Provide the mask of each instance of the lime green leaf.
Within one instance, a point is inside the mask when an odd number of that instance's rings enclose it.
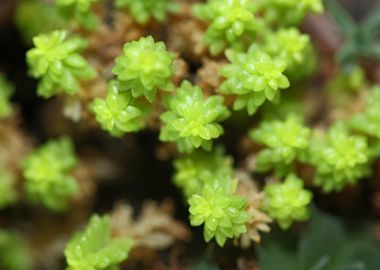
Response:
[[[109,217],[105,216],[101,217],[97,215],[93,215],[84,231],[76,234],[67,244],[65,250],[65,255],[69,270],[77,270],[98,269],[96,270],[108,269],[115,266],[123,261],[127,259],[129,251],[132,246],[132,239],[121,237],[115,238],[111,238],[111,227]]]

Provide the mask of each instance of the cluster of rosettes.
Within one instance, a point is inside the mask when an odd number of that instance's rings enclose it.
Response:
[[[15,191],[14,182],[12,177],[6,169],[3,164],[0,164],[0,195],[1,193],[0,200],[0,209],[2,209],[8,206],[14,202],[15,202],[17,196]]]
[[[31,75],[35,78],[41,79],[38,85],[37,92],[41,97],[48,98],[58,93],[62,90],[69,94],[77,92],[80,88],[79,79],[89,79],[96,76],[96,72],[80,54],[77,54],[86,47],[86,42],[82,39],[78,37],[67,38],[67,32],[63,31],[55,31],[49,34],[41,34],[33,38],[34,47],[27,52],[27,60]]]
[[[210,241],[214,237],[219,245],[223,246],[225,242],[228,238],[236,237],[247,231],[246,224],[250,219],[250,216],[245,209],[247,204],[247,200],[239,196],[233,195],[235,189],[236,183],[229,178],[215,180],[212,185],[206,185],[203,189],[202,194],[195,194],[190,197],[189,202],[190,221],[192,226],[199,226],[204,224],[204,237],[206,241]]]
[[[271,57],[264,53],[259,51],[251,50],[246,53],[242,53],[229,50],[226,54],[227,58],[231,63],[226,65],[221,68],[220,72],[226,79],[221,85],[220,90],[222,93],[238,95],[237,96],[233,106],[235,110],[239,110],[246,108],[250,115],[254,114],[256,111],[264,102],[267,99],[273,102],[279,98],[281,89],[289,88],[289,79],[283,74],[287,64],[282,59],[271,59]]]
[[[121,136],[127,132],[134,132],[140,130],[144,125],[144,118],[143,118],[146,108],[139,104],[135,104],[130,92],[122,92],[118,90],[118,83],[114,81],[110,83],[108,93],[106,99],[96,98],[91,104],[91,108],[95,115],[97,122],[101,125],[103,129],[108,131],[114,136]]]
[[[275,32],[271,32],[267,33],[263,47],[263,50],[272,57],[282,59],[286,64],[286,73],[295,76],[299,76],[310,73],[315,65],[315,61],[313,52],[309,36],[305,34],[301,34],[297,28],[291,27],[293,28],[281,28]]]
[[[252,42],[255,32],[260,28],[258,20],[254,16],[254,12],[256,8],[254,1],[248,0],[209,0],[204,4],[197,4],[193,6],[193,13],[200,19],[209,23],[210,24],[205,34],[205,43],[209,46],[211,54],[215,55],[220,53],[227,47],[231,47],[237,49],[244,49],[247,42]]]
[[[307,14],[309,12],[320,14],[324,11],[323,0],[259,0],[257,3],[259,11],[263,13],[266,21],[271,24],[287,26],[288,25],[294,25],[300,23]]]
[[[195,4],[192,9],[195,16],[209,24],[204,39],[205,42],[209,47],[211,54],[216,55],[220,53],[226,48],[232,48],[236,50],[245,50],[249,45],[263,37],[271,32],[271,28],[285,27],[295,25],[301,22],[308,12],[321,13],[324,9],[322,0],[261,0],[255,1],[245,0],[209,0],[202,4]],[[278,36],[279,40],[271,40],[278,42],[290,42],[283,44],[292,49],[292,43],[300,50],[299,45],[305,41],[299,39],[297,35],[291,32]]]
[[[5,118],[11,114],[12,110],[12,106],[10,102],[10,99],[14,91],[14,88],[12,84],[8,82],[3,74],[0,74],[0,119],[1,119]]]
[[[223,246],[228,238],[236,238],[247,231],[246,225],[251,217],[247,210],[247,200],[240,196],[234,194],[236,189],[237,181],[232,178],[233,174],[232,159],[224,154],[222,148],[216,148],[211,152],[206,152],[202,150],[198,150],[175,160],[174,165],[176,171],[173,178],[176,185],[182,189],[189,205],[190,219],[192,226],[199,226],[204,224],[204,237],[206,241],[210,241],[214,237],[219,245]]]
[[[167,13],[172,13],[178,11],[179,7],[175,0],[146,0],[142,1],[130,0],[116,0],[115,4],[117,8],[126,8],[135,21],[140,24],[145,24],[149,22],[152,18],[157,21],[162,22],[166,20]]]
[[[112,70],[116,76],[116,80],[110,82],[108,93],[106,98],[97,98],[91,103],[91,108],[94,113],[97,120],[103,128],[115,136],[120,136],[127,132],[134,132],[139,130],[144,127],[148,109],[146,105],[146,101],[153,102],[156,96],[158,90],[172,91],[174,88],[171,78],[174,72],[174,56],[167,51],[164,42],[155,42],[151,36],[141,38],[137,41],[128,42],[124,45],[123,54],[117,57],[115,61],[116,63]]]
[[[343,125],[339,123],[329,128],[326,138],[319,136],[320,137],[315,136],[311,142],[310,147],[310,153],[309,162],[316,167],[316,175],[314,180],[315,184],[321,186],[324,192],[340,191],[348,184],[354,184],[360,179],[370,174],[369,155],[366,138],[358,135],[349,135],[348,131]]]
[[[287,76],[292,76],[305,72],[305,62],[311,62],[312,50],[309,38],[294,28],[278,28],[298,23],[309,11],[320,12],[324,9],[320,0],[209,0],[205,3],[193,5],[193,14],[209,25],[205,35],[205,42],[212,54],[217,55],[227,48],[226,57],[231,62],[221,68],[220,73],[225,79],[219,89],[221,93],[235,95],[234,110],[246,109],[251,116],[266,101],[277,102],[280,97],[280,90],[288,88],[290,84]],[[201,88],[184,80],[174,94],[166,98],[166,111],[159,116],[163,123],[160,132],[160,140],[166,142],[176,142],[178,151],[188,153],[174,161],[176,172],[173,178],[176,185],[184,190],[189,206],[191,225],[196,226],[204,225],[204,236],[207,242],[214,238],[221,247],[228,238],[236,237],[247,231],[246,224],[252,218],[247,209],[247,200],[235,194],[236,181],[232,180],[233,171],[231,158],[225,155],[219,147],[212,151],[213,140],[223,135],[223,128],[219,122],[230,116],[222,95],[205,96]],[[156,42],[149,36],[124,44],[122,55],[116,58],[112,71],[116,78],[110,82],[106,98],[95,98],[90,107],[101,127],[112,135],[121,136],[127,132],[135,132],[146,126],[148,106],[158,105],[162,94],[157,96],[157,91],[173,92],[174,55],[168,52],[163,42]],[[26,54],[32,77],[41,79],[38,86],[38,95],[47,98],[63,91],[71,95],[80,89],[80,80],[93,78],[97,73],[79,53],[86,47],[86,41],[76,37],[69,37],[65,31],[55,31],[50,34],[41,34],[33,39],[35,47]],[[70,199],[79,189],[77,182],[69,174],[76,162],[71,141],[64,139],[49,142],[32,154],[23,162],[26,190],[30,199],[56,211],[65,210]],[[317,167],[317,182],[326,191],[341,189],[347,182],[353,182],[367,173],[367,145],[361,137],[349,136],[343,131],[331,128],[327,139],[311,150],[310,162]],[[251,132],[252,139],[266,146],[257,156],[256,170],[265,172],[273,169],[281,176],[288,175],[294,162],[309,145],[310,130],[302,125],[302,121],[292,114],[283,121],[264,122],[259,128]],[[94,215],[84,232],[78,234],[67,245],[65,253],[69,269],[113,269],[128,256],[131,240],[124,238],[111,239],[110,218]],[[308,206],[312,196],[310,192],[304,189],[302,180],[290,174],[282,184],[268,184],[265,188],[265,208],[270,216],[277,220],[282,228],[287,228],[295,221],[305,220],[308,216]],[[161,22],[165,20],[168,12],[175,12],[178,6],[175,0],[115,0],[116,8],[126,9],[137,23],[146,24],[153,20]],[[97,18],[91,9],[98,0],[56,0],[54,6],[54,12],[67,22],[90,29],[96,29]],[[2,106],[0,95],[0,118]],[[334,136],[340,138],[337,143]]]
[[[258,143],[263,144],[267,147],[262,150],[257,154],[256,161],[256,167],[257,171],[265,172],[275,168],[278,175],[283,175],[288,173],[294,160],[299,157],[300,153],[305,151],[308,148],[310,139],[310,129],[304,126],[300,118],[295,115],[291,114],[283,121],[276,120],[263,122],[258,129],[255,129],[250,132],[251,139]]]
[[[174,163],[175,172],[173,178],[175,184],[180,188],[181,188],[186,198],[190,197],[194,194],[201,194],[204,186],[207,184],[211,184],[216,179],[222,179],[223,177],[232,178],[233,171],[232,164],[232,160],[229,156],[225,156],[222,149],[218,147],[211,152],[208,152],[200,150],[195,151],[192,153],[176,159]]]
[[[95,15],[91,12],[91,6],[100,0],[56,0],[56,4],[59,9],[61,9],[59,13],[63,14],[69,21],[72,17],[76,23],[80,25],[85,27],[85,28],[93,30],[97,25],[97,19]]]
[[[161,129],[160,136],[160,140],[176,142],[180,152],[190,152],[197,148],[201,147],[209,151],[212,146],[212,140],[219,137],[223,132],[222,126],[217,122],[225,119],[229,116],[229,112],[223,103],[223,97],[216,95],[205,98],[203,93],[200,87],[191,85],[189,81],[183,81],[181,85],[176,91],[175,95],[169,98],[167,106],[169,110],[161,115],[161,119],[165,124]]]
[[[111,226],[109,217],[105,216],[101,217],[97,215],[93,215],[90,220],[89,223],[84,231],[76,234],[67,244],[64,252],[68,266],[67,270],[104,269],[117,269],[117,265],[127,259],[130,250],[133,244],[131,239],[123,237],[115,237],[111,238]]]
[[[22,163],[25,180],[26,191],[29,199],[35,203],[40,203],[52,210],[57,211],[61,211],[67,209],[70,198],[79,191],[79,186],[77,182],[70,174],[77,162],[74,152],[72,142],[66,136],[57,140],[48,142],[29,155]]]
[[[279,183],[267,184],[264,189],[265,195],[264,204],[264,208],[271,217],[276,220],[281,228],[286,229],[290,227],[294,221],[305,221],[309,216],[309,209],[308,207],[311,202],[312,196],[311,192],[303,188],[303,181],[294,175],[289,175],[283,183]]]

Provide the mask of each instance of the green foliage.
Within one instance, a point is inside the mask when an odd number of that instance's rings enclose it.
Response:
[[[15,201],[17,197],[16,192],[14,188],[14,181],[12,177],[6,169],[3,164],[0,164],[0,209],[2,209],[8,206],[14,202],[16,202]]]
[[[283,183],[279,183],[267,184],[264,189],[265,195],[264,204],[264,208],[271,217],[276,220],[282,229],[286,229],[290,227],[294,221],[306,221],[309,217],[309,210],[308,206],[311,202],[312,196],[311,192],[303,188],[303,181],[294,175],[289,175]]]
[[[360,24],[357,24],[347,11],[335,0],[328,0],[326,4],[327,9],[336,22],[345,39],[345,43],[343,47],[341,47],[337,54],[337,59],[342,65],[347,66],[359,64],[361,58],[374,59],[380,59],[380,43],[378,38],[380,23],[380,7],[374,7],[372,10]]]
[[[289,81],[283,73],[286,67],[286,63],[280,59],[276,59],[272,60],[268,55],[262,52],[252,50],[247,53],[242,53],[231,51],[226,51],[226,56],[231,63],[222,67],[220,74],[227,78],[221,85],[220,90],[222,93],[233,94],[237,95],[234,105],[235,110],[246,108],[249,114],[252,115],[264,102],[267,99],[274,102],[280,95],[280,90],[289,87]]]
[[[321,13],[324,11],[323,2],[322,0],[259,0],[257,4],[259,6],[259,10],[263,13],[264,17],[267,22],[272,24],[284,26],[293,25],[299,24],[303,19],[309,12],[317,13]]]
[[[5,118],[11,114],[12,110],[12,106],[10,102],[10,99],[14,91],[14,88],[12,84],[8,82],[3,74],[0,74],[0,119],[1,119]]]
[[[152,36],[140,38],[138,41],[127,42],[124,46],[123,51],[123,55],[119,56],[115,59],[116,64],[112,70],[119,80],[121,89],[124,89],[132,92],[132,96],[136,98],[144,95],[150,103],[153,101],[156,95],[157,89],[168,91],[172,91],[174,86],[170,79],[174,72],[174,67],[173,62],[175,56],[167,52],[165,44],[162,42],[155,42]]]
[[[272,57],[282,59],[286,64],[286,73],[295,76],[299,77],[305,73],[307,74],[312,72],[315,65],[315,61],[313,61],[313,54],[312,47],[310,41],[310,37],[305,34],[301,34],[297,28],[292,27],[290,28],[282,28],[275,32],[269,32],[266,37],[263,50]],[[305,71],[305,67],[309,67],[309,62],[312,66]]]
[[[64,16],[69,19],[74,18],[75,22],[82,26],[84,26],[86,29],[95,30],[97,23],[97,19],[95,15],[91,10],[91,6],[100,0],[56,0],[56,4]]]
[[[301,238],[297,239],[293,237],[289,237],[289,233],[274,231],[263,239],[262,245],[258,247],[258,254],[261,270],[303,270],[307,269],[320,270],[377,269],[380,264],[380,250],[374,241],[374,237],[364,235],[363,231],[358,235],[352,232],[347,233],[341,222],[335,218],[315,210]]]
[[[181,85],[176,91],[175,96],[170,97],[167,106],[169,110],[165,112],[161,115],[161,119],[165,124],[161,129],[160,136],[160,140],[176,142],[180,152],[190,152],[197,148],[201,147],[210,151],[212,144],[212,140],[221,136],[223,132],[223,128],[218,122],[223,120],[229,116],[229,111],[223,104],[223,97],[216,95],[205,98],[200,87],[191,85],[189,81],[183,81]]]
[[[373,137],[380,140],[380,106],[379,108],[380,100],[380,87],[377,86],[372,89],[370,95],[366,99],[366,105],[363,112],[359,113],[355,115],[349,120],[349,124],[354,130],[359,131],[366,135]]]
[[[129,12],[132,16],[135,21],[140,24],[145,24],[149,22],[152,18],[159,22],[164,22],[166,19],[167,13],[172,13],[178,11],[179,5],[173,0],[146,0],[142,1],[138,0],[116,0],[115,4],[117,8],[127,8]]]
[[[340,191],[348,184],[354,184],[360,179],[370,174],[370,165],[368,162],[368,155],[369,155],[366,138],[358,135],[349,135],[348,131],[343,125],[339,123],[329,128],[326,137],[315,135],[310,144],[310,153],[309,162],[316,167],[316,175],[314,181],[316,185],[321,186],[324,192]]]
[[[200,19],[210,24],[205,34],[205,43],[209,46],[211,54],[216,55],[222,52],[227,47],[232,47],[236,49],[244,49],[244,45],[252,41],[252,37],[254,37],[256,32],[259,28],[259,23],[253,14],[256,8],[254,1],[248,0],[209,0],[204,4],[197,4],[193,6],[193,13]]]
[[[258,153],[256,159],[256,170],[265,172],[275,168],[277,173],[281,176],[288,173],[293,161],[309,146],[310,134],[310,129],[304,126],[300,118],[293,114],[291,114],[283,121],[275,120],[263,122],[258,129],[253,129],[250,133],[251,139],[258,143],[263,144],[267,147]]]
[[[63,137],[57,140],[52,140],[41,146],[32,153],[22,162],[23,172],[25,179],[25,185],[27,194],[30,200],[35,203],[40,203],[54,211],[62,211],[68,208],[69,199],[79,191],[79,186],[75,179],[69,174],[75,166],[77,162],[74,152],[73,145],[70,139],[66,137]]]
[[[68,270],[91,270],[114,269],[120,263],[127,259],[128,255],[133,243],[131,239],[124,237],[117,237],[111,238],[111,226],[109,217],[105,216],[101,217],[97,215],[93,215],[90,220],[85,230],[76,234],[67,244],[64,252],[68,266]]]
[[[132,132],[140,130],[144,125],[143,115],[145,108],[137,104],[134,105],[130,92],[119,92],[118,89],[117,82],[113,81],[110,85],[107,96],[106,98],[96,98],[91,104],[91,110],[95,113],[96,119],[99,122],[103,129],[108,131],[115,136],[120,136],[127,132]]]
[[[27,270],[32,269],[31,260],[30,255],[29,255],[24,242],[20,236],[17,233],[0,229],[0,268],[7,270]]]
[[[229,178],[222,178],[220,179],[215,179],[213,185],[206,185],[203,189],[202,194],[195,194],[190,197],[189,202],[190,221],[192,226],[199,226],[204,224],[204,237],[206,241],[210,241],[214,237],[219,245],[223,246],[228,238],[236,237],[245,232],[246,232],[246,223],[250,220],[250,215],[245,210],[247,202],[245,198],[233,195],[235,189],[236,183]]]
[[[55,31],[49,34],[41,34],[33,38],[34,47],[27,52],[27,60],[30,70],[30,74],[35,78],[40,78],[37,91],[40,96],[47,98],[57,94],[62,90],[68,94],[72,94],[78,91],[80,87],[78,79],[89,79],[95,77],[96,72],[80,54],[77,53],[86,47],[86,43],[83,39],[76,37],[67,38],[67,32],[63,31]]]
[[[48,33],[54,30],[59,29],[64,27],[67,23],[66,19],[61,15],[55,5],[49,4],[42,0],[23,0],[18,3],[16,10],[15,17],[15,22],[22,35],[24,39],[28,44],[32,43],[32,38],[37,35],[43,33]]]
[[[211,185],[215,179],[220,179],[224,177],[231,178],[233,173],[232,158],[224,155],[222,148],[216,148],[211,152],[207,152],[200,150],[195,151],[192,153],[176,159],[174,162],[175,171],[173,179],[175,184],[183,190],[184,195],[188,198],[195,194],[201,194],[204,186],[208,184]]]

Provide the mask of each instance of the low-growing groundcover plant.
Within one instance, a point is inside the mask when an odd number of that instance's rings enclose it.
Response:
[[[105,269],[114,268],[119,263],[125,260],[128,256],[129,251],[132,245],[132,240],[127,238],[119,237],[111,239],[111,232],[110,221],[108,216],[101,217],[97,215],[93,215],[84,231],[75,235],[68,243],[65,249],[65,254],[67,261],[68,269]]]
[[[292,165],[296,159],[300,157],[305,150],[309,148],[310,134],[310,129],[302,125],[302,120],[295,115],[290,115],[283,121],[263,121],[260,127],[251,131],[250,136],[255,142],[266,145],[269,149],[264,149],[259,152],[256,157],[256,169],[259,171],[268,171],[275,168],[277,174],[282,175],[292,169]]]
[[[309,212],[308,205],[310,204],[312,197],[312,192],[303,189],[303,180],[293,175],[288,175],[282,184],[275,183],[267,185],[264,190],[265,194],[264,207],[271,217],[277,220],[281,228],[285,229],[289,228],[293,221],[301,220],[302,221],[307,220],[309,216]]]
[[[131,91],[133,97],[137,98],[143,95],[150,103],[155,99],[157,89],[171,91],[174,87],[170,79],[174,72],[174,68],[173,64],[174,56],[166,51],[166,45],[162,42],[155,42],[152,36],[147,36],[149,37],[139,39],[138,41],[133,41],[124,45],[123,50],[123,54],[115,59],[116,64],[112,70],[117,77],[122,89],[126,91]]]
[[[378,219],[380,214],[380,113],[379,10],[376,6],[367,6],[366,1],[356,1],[359,10],[373,9],[359,24],[334,0],[68,0],[0,1],[0,10],[11,10],[0,21],[0,48],[5,48],[0,60],[0,269],[19,270],[210,269],[317,270],[380,270],[380,256]],[[10,26],[13,22],[17,27],[3,31],[3,24]]]
[[[132,105],[133,99],[131,93],[119,91],[117,82],[111,82],[106,99],[97,98],[92,102],[91,107],[92,111],[95,113],[96,119],[102,127],[104,129],[108,131],[115,136],[120,136],[127,132],[137,131],[143,127],[144,123],[143,114],[144,108],[138,105],[140,104]]]
[[[216,121],[221,121],[229,116],[229,111],[223,104],[223,97],[215,95],[205,98],[200,88],[196,86],[192,86],[189,81],[183,81],[181,85],[176,91],[175,95],[167,100],[169,110],[163,113],[160,117],[165,125],[161,128],[160,139],[163,141],[173,141],[177,142],[178,150],[182,152],[191,152],[193,149],[201,147],[209,151],[212,146],[212,140],[219,137],[223,134],[223,127]]]
[[[272,59],[266,53],[252,50],[247,53],[241,53],[227,50],[226,55],[231,62],[231,64],[226,65],[221,69],[221,73],[226,79],[221,85],[220,89],[221,93],[236,94],[237,96],[233,106],[234,110],[246,109],[249,115],[254,114],[261,105],[267,100],[274,102],[280,98],[280,91],[289,87],[290,85],[288,78],[283,73],[286,67],[286,62],[281,59]]]
[[[67,38],[68,33],[65,31],[57,31],[47,34],[41,34],[33,38],[34,47],[27,52],[27,60],[30,67],[30,74],[35,78],[41,78],[38,87],[38,95],[48,98],[62,91],[72,94],[79,90],[80,87],[78,79],[88,79],[95,76],[96,72],[78,52],[86,46],[86,41],[79,37]]]
[[[35,203],[40,203],[51,209],[56,211],[65,210],[68,204],[68,199],[77,193],[79,189],[78,185],[74,177],[71,176],[70,173],[76,164],[77,160],[74,154],[72,143],[69,138],[62,138],[55,141],[51,141],[42,146],[33,153],[26,157],[22,164],[25,181],[25,187],[28,198]]]

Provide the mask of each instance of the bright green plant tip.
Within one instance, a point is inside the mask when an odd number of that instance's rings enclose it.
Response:
[[[127,259],[128,255],[133,243],[131,239],[124,237],[111,237],[111,226],[109,216],[99,216],[95,214],[91,218],[84,231],[77,233],[67,244],[64,252],[68,266],[67,270],[96,270],[117,269],[117,265]]]
[[[178,187],[182,189],[185,196],[187,198],[194,194],[201,194],[204,186],[207,185],[212,185],[215,180],[225,177],[232,178],[233,173],[232,160],[230,156],[225,156],[221,148],[216,148],[213,152],[208,152],[201,150],[197,150],[192,153],[179,158],[174,161],[175,173],[173,177],[174,182]]]
[[[12,106],[10,100],[11,97],[14,91],[14,88],[12,84],[8,82],[3,74],[0,74],[0,119],[6,118],[8,116],[12,113]]]
[[[113,81],[110,85],[106,99],[96,98],[91,104],[91,109],[95,114],[96,119],[103,129],[106,130],[115,136],[120,136],[127,132],[134,132],[140,130],[144,125],[144,108],[138,105],[132,105],[133,101],[130,92],[119,92],[118,89],[117,82]]]
[[[265,196],[263,208],[272,218],[276,220],[282,229],[288,229],[294,221],[304,221],[308,219],[310,214],[308,207],[312,199],[312,193],[309,191],[303,188],[303,181],[295,176],[290,174],[283,183],[267,184],[264,189]]]
[[[79,53],[86,47],[86,43],[83,39],[76,37],[68,37],[67,32],[63,31],[55,31],[49,34],[41,34],[33,38],[34,47],[27,52],[27,61],[29,66],[30,74],[35,78],[40,79],[37,90],[39,96],[46,98],[53,96],[63,91],[70,95],[76,92],[80,89],[79,80],[93,78],[96,76],[96,72],[89,64]]]
[[[348,184],[355,184],[357,181],[370,174],[369,152],[366,138],[359,135],[350,135],[347,130],[342,124],[339,123],[329,128],[326,138],[316,137],[311,141],[310,148],[310,163],[316,167],[316,175],[314,181],[316,185],[321,186],[324,192],[340,191]]]
[[[223,134],[223,127],[217,122],[224,120],[229,116],[229,112],[223,103],[223,97],[216,95],[205,98],[202,91],[198,86],[193,86],[189,81],[184,81],[176,91],[175,95],[169,98],[167,108],[169,109],[160,116],[165,125],[161,128],[160,135],[160,141],[167,141],[176,142],[180,152],[190,152],[197,148],[201,147],[207,150],[211,149],[212,140],[217,138]]]
[[[80,190],[77,181],[69,174],[78,162],[74,152],[73,145],[70,139],[66,137],[63,137],[57,140],[51,140],[37,149],[32,153],[22,162],[23,172],[25,179],[26,192],[29,198],[32,202],[41,204],[54,211],[63,211],[67,209],[69,205],[69,200]]]
[[[204,237],[206,241],[210,241],[214,237],[219,245],[223,246],[228,238],[238,237],[241,234],[246,232],[246,223],[250,220],[250,215],[244,210],[248,202],[243,198],[238,196],[232,195],[233,191],[225,187],[220,181],[216,180],[213,185],[206,185],[203,190],[202,194],[195,194],[190,197],[189,202],[190,221],[192,226],[199,226],[204,224]],[[230,177],[226,180],[232,182]]]
[[[282,59],[286,64],[286,73],[295,76],[299,73],[303,74],[306,67],[308,72],[313,71],[313,65],[310,69],[308,62],[312,64],[314,63],[312,47],[309,36],[305,34],[301,34],[297,28],[292,27],[290,28],[282,28],[275,32],[269,32],[266,36],[265,42],[263,46],[263,50],[272,57]]]
[[[115,4],[117,8],[126,8],[129,12],[135,21],[140,24],[144,24],[148,23],[152,19],[153,19],[159,22],[164,22],[166,19],[168,13],[174,13],[179,10],[179,4],[174,0],[146,0],[142,1],[136,0],[116,0]]]
[[[115,61],[117,63],[112,70],[115,75],[116,75],[122,89],[126,91],[131,91],[133,97],[145,96],[149,103],[153,101],[156,95],[156,91],[159,90],[172,91],[174,86],[170,79],[174,72],[174,67],[173,63],[175,56],[166,51],[166,45],[162,42],[155,42],[151,36],[141,38],[137,41],[128,42],[124,46],[122,55],[117,57]]]
[[[220,92],[228,94],[233,94],[237,95],[234,105],[234,110],[240,110],[246,108],[249,114],[252,115],[264,102],[266,100],[274,101],[279,98],[280,90],[290,87],[289,80],[283,73],[286,67],[286,63],[282,60],[278,59],[272,59],[265,53],[258,51],[250,51],[247,53],[241,53],[230,50],[225,53],[231,63],[222,67],[220,72],[226,79],[220,87]]]
[[[265,121],[260,125],[258,129],[253,129],[250,133],[251,139],[260,144],[264,144],[266,147],[257,154],[256,163],[256,170],[265,172],[275,168],[277,173],[282,176],[287,173],[288,173],[292,162],[297,159],[301,152],[305,152],[309,145],[310,137],[310,129],[303,125],[301,119],[295,115],[291,114],[283,121],[276,120],[270,121]]]
[[[255,35],[255,33],[259,27],[258,22],[253,13],[256,8],[254,1],[248,0],[210,0],[203,4],[197,4],[193,6],[193,13],[200,19],[209,23],[208,29],[205,34],[205,42],[209,47],[211,54],[215,55],[220,53],[227,47],[232,47],[236,49],[244,49],[247,41],[252,42],[252,39]]]

